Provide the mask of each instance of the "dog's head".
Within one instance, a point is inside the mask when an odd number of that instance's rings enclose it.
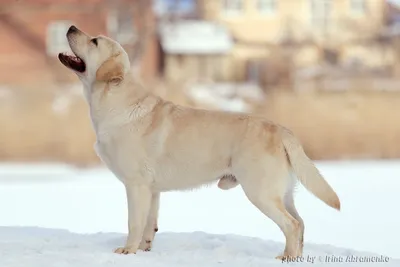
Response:
[[[93,37],[80,30],[74,26],[71,26],[67,33],[67,39],[70,47],[74,55],[69,55],[65,53],[60,53],[58,57],[62,64],[74,71],[83,82],[90,84],[97,82],[111,83],[112,82],[121,82],[130,69],[130,64],[128,56],[126,52],[119,43],[107,37],[100,35],[96,37]]]

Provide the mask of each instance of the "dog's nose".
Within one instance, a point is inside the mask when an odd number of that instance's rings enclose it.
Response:
[[[67,33],[68,34],[77,32],[79,30],[73,25],[71,26],[70,27]]]

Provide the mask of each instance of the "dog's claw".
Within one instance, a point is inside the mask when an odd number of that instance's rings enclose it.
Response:
[[[297,262],[300,256],[292,256],[285,254],[284,255],[280,255],[275,257],[275,259],[279,260],[283,262]]]
[[[139,247],[139,249],[143,250],[141,251],[145,251],[147,252],[151,250],[152,246],[152,242],[151,240],[147,240],[143,242],[144,241],[142,241]]]
[[[287,256],[282,255],[278,255],[280,256],[276,256],[275,259],[283,261],[282,260]]]
[[[136,254],[136,250],[130,249],[132,248],[121,247],[116,249],[115,248],[114,253],[119,254],[125,254],[123,255],[132,254]]]

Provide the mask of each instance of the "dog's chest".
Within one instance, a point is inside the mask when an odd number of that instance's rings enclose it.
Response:
[[[115,162],[116,155],[115,155],[117,151],[115,147],[113,147],[112,143],[113,143],[111,139],[102,137],[104,138],[98,138],[94,146],[94,148],[96,152],[99,157],[103,162],[111,171],[115,173],[117,177],[121,180],[121,175],[117,175],[115,168],[114,166],[113,168],[113,162]]]
[[[94,144],[94,148],[97,154],[100,158],[107,166],[110,164],[112,157],[112,155],[114,152],[111,145],[109,141],[105,141],[100,139],[97,139],[96,143]]]
[[[140,145],[137,145],[141,142],[135,142],[136,139],[134,134],[129,135],[126,133],[121,134],[121,132],[116,135],[108,134],[98,135],[94,147],[97,154],[104,163],[113,173],[116,177],[124,183],[128,181],[132,183],[148,183],[148,181],[151,177],[153,172],[152,165],[146,158]]]
[[[131,167],[126,159],[126,147],[117,143],[115,137],[106,135],[102,136],[98,137],[96,142],[94,148],[96,152],[99,157],[103,162],[114,174],[117,178],[123,182],[127,179],[127,172],[129,172]]]

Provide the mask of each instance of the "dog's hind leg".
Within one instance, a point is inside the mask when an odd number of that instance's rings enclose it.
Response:
[[[300,224],[286,209],[282,199],[276,198],[275,199],[261,196],[252,195],[248,196],[249,200],[262,212],[276,223],[284,234],[286,239],[286,243],[284,252],[282,256],[278,256],[277,258],[290,257],[294,257],[301,256],[301,252],[299,248],[300,231]]]
[[[294,199],[294,194],[295,184],[291,184],[288,186],[288,190],[286,193],[284,197],[284,202],[286,210],[299,222],[300,226],[300,240],[299,249],[301,254],[302,254],[304,243],[304,222],[302,218],[300,216],[295,206]]]
[[[289,173],[287,167],[278,160],[271,158],[266,160],[263,160],[264,165],[257,161],[253,161],[249,164],[244,164],[245,168],[241,171],[236,176],[244,191],[249,200],[263,213],[275,222],[284,234],[286,239],[285,249],[283,255],[276,258],[301,256],[301,252],[299,248],[300,244],[301,228],[300,223],[287,209],[284,202],[284,198],[289,182],[288,175]]]

